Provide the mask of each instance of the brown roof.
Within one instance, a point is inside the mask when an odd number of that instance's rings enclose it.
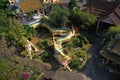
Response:
[[[29,12],[34,10],[41,9],[42,8],[42,4],[41,4],[40,0],[20,0],[22,1],[18,2],[18,6],[20,7],[23,12]]]
[[[109,16],[109,17],[113,22],[115,25],[120,25],[120,19],[113,13],[112,12]]]
[[[120,17],[120,7],[118,7],[115,9],[115,13]]]
[[[115,9],[108,17],[112,20],[115,25],[120,25],[120,7],[119,6],[116,8]]]
[[[113,22],[111,23],[112,25],[120,25],[120,4],[116,8],[111,11],[109,11],[103,14],[103,15],[100,15],[100,18],[99,19],[100,21],[103,21],[103,22],[108,23],[108,22],[104,21],[105,19],[110,19],[111,22]],[[109,24],[110,24],[110,23]]]
[[[98,0],[93,0],[83,6],[87,7],[97,9],[97,10],[108,11],[112,10],[120,4],[115,2],[110,2]]]

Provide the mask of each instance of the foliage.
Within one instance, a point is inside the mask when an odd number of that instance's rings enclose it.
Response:
[[[34,28],[29,26],[29,25],[23,25],[23,26],[25,30],[25,37],[27,37],[29,39],[31,39],[34,35],[35,37],[36,33],[35,29],[32,29]]]
[[[74,59],[76,60],[72,60],[71,63],[71,68],[78,70],[80,66],[80,62],[79,59]]]
[[[86,44],[90,42],[88,40],[85,36],[81,35],[77,38],[74,38],[71,44],[70,42],[67,46],[72,47],[82,47]]]
[[[86,44],[90,42],[89,41],[86,36],[80,35],[79,37],[80,43],[80,47],[82,47]]]
[[[13,67],[12,65],[14,64],[7,60],[0,60],[0,65],[1,63],[0,68],[0,73],[3,73],[1,74],[0,75],[0,80],[9,80],[7,79],[12,80],[21,80],[22,79],[22,75],[21,70],[19,65],[19,68],[16,66]],[[18,75],[19,75],[19,76],[18,77]]]
[[[62,7],[56,6],[54,7],[53,7],[51,12],[50,13],[50,25],[53,27],[59,27],[57,28],[61,27],[65,27],[66,25],[66,23],[68,20],[67,16],[68,18],[69,14],[68,10],[64,9],[60,8]]]
[[[48,59],[49,58],[51,57],[51,54],[47,52],[44,52],[43,54],[44,58]]]
[[[120,34],[120,26],[111,26],[108,31],[107,34],[111,37],[113,37],[115,35]]]
[[[20,52],[20,55],[24,57],[28,54],[27,53],[26,50],[22,50],[24,51]]]
[[[4,10],[0,10],[1,13],[0,14],[1,15],[0,18],[0,34],[1,32],[0,36],[6,37],[7,41],[8,39],[8,43],[9,45],[24,46],[25,44],[26,43],[24,37],[23,39],[24,36],[30,39],[34,34],[35,36],[35,30],[27,25],[20,25],[16,19],[15,18],[11,18],[9,17],[10,15],[9,14],[11,13],[5,13],[7,14],[3,13],[7,11]]]
[[[45,18],[47,17],[42,17],[44,18],[41,18],[40,22],[41,20],[41,24],[42,23],[48,24],[49,23],[49,19]]]
[[[4,14],[5,14],[9,17],[14,17],[15,16],[11,10],[6,8],[6,9],[3,10]]]
[[[79,27],[82,29],[86,30],[91,29],[95,29],[94,25],[96,24],[96,20],[97,20],[96,16],[93,15],[86,12],[79,11],[81,10],[77,8],[75,10],[74,8],[71,12],[69,19],[72,23],[74,26]]]
[[[37,45],[41,48],[45,48],[45,46],[49,46],[48,45],[47,41],[48,42],[47,40],[43,40],[42,42],[40,39]]]
[[[23,26],[19,24],[18,23],[16,20],[17,19],[12,18],[8,19],[8,23],[7,21],[9,29],[9,30],[7,34],[7,38],[8,42],[10,45],[13,44],[19,46],[24,46],[25,44],[26,43],[24,38],[23,38],[26,33],[25,34],[25,30]]]
[[[78,6],[76,0],[70,0],[69,4],[68,5],[69,10],[72,10],[73,8]]]
[[[24,71],[26,70],[27,71],[29,75],[31,80],[35,80],[35,79],[39,77],[37,76],[39,76],[41,72],[37,66],[36,68],[34,64],[34,67],[32,64],[28,65],[20,64],[22,63],[17,64],[8,60],[0,60],[0,65],[1,63],[0,68],[0,73],[3,73],[1,74],[0,75],[0,80],[26,80],[23,75],[24,75]]]
[[[78,47],[80,43],[80,42],[79,38],[74,38],[72,42],[73,46],[74,47]]]
[[[1,14],[0,21],[0,34],[1,32],[0,36],[6,37],[6,39],[7,39],[9,44],[15,44],[20,45],[24,44],[24,40],[21,38],[23,37],[25,33],[24,34],[25,31],[21,25],[19,24],[18,23],[15,18],[7,18],[7,16],[8,15],[4,14],[4,11],[0,11],[2,12],[0,14]]]
[[[44,52],[42,57],[43,61],[47,62],[48,60],[49,62],[49,58],[53,57],[51,56],[53,55],[47,52]]]
[[[84,58],[85,54],[84,52],[78,51],[76,52],[74,53],[76,54],[72,54],[72,56],[71,67],[78,70],[79,69],[81,65],[79,65],[83,62],[79,60],[81,59],[79,58]]]
[[[0,0],[0,8],[5,8],[5,7],[7,0]]]

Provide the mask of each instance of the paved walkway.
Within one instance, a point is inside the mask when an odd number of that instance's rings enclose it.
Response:
[[[94,43],[89,52],[90,56],[91,56],[88,63],[87,69],[83,72],[88,78],[85,80],[114,80],[116,79],[112,79],[114,78],[110,76],[112,76],[112,73],[111,73],[107,70],[100,64],[100,59],[101,61],[99,54],[99,52],[103,44],[102,45],[102,40],[104,36],[103,34],[104,33],[100,34],[101,35],[97,37]]]

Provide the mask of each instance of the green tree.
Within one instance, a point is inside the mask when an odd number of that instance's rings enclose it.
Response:
[[[26,37],[30,39],[34,36],[36,32],[35,31],[33,28],[27,25],[23,25],[19,24],[17,20],[14,18],[9,17],[11,16],[11,11],[10,13],[6,11],[8,10],[0,10],[0,16],[1,14],[0,19],[0,37],[4,37],[9,41],[7,41],[9,45],[14,45],[12,44],[19,46],[23,46],[25,43],[25,38],[23,37]]]
[[[7,25],[8,25],[6,18],[7,20],[7,16],[4,12],[4,10],[0,10],[0,16],[1,14],[0,19],[0,36],[6,36],[6,34],[9,30]]]
[[[89,13],[80,11],[80,9],[76,8],[78,9],[73,9],[70,15],[69,19],[72,23],[74,26],[79,27],[82,29],[83,29],[87,30],[93,28],[91,29],[95,28],[94,29],[96,28],[94,27],[96,23],[97,19],[96,16],[93,15]]]
[[[4,8],[6,4],[7,0],[0,0],[0,8]]]
[[[63,9],[60,7],[58,6],[54,6],[56,7],[53,7],[51,12],[50,13],[50,22],[51,26],[56,27],[65,27],[66,25],[67,20],[68,22],[69,11],[65,9]]]
[[[9,30],[7,34],[8,34],[7,37],[8,41],[9,39],[10,45],[13,44],[20,46],[23,46],[25,43],[25,39],[23,38],[25,34],[26,36],[26,32],[23,26],[19,24],[17,20],[13,18],[9,18],[11,19],[8,19],[7,23],[8,23]]]
[[[42,18],[41,18],[40,22],[44,24],[49,24],[49,19],[45,17],[44,17]]]
[[[69,4],[68,5],[69,10],[71,10],[75,7],[78,7],[76,0],[70,0]]]
[[[79,36],[80,44],[79,46],[82,47],[86,44],[90,42],[89,41],[86,36],[81,35]]]
[[[23,26],[25,30],[25,35],[23,36],[27,37],[30,41],[32,37],[36,35],[36,32],[34,28],[29,26],[30,25],[23,25]]]
[[[79,47],[77,46],[81,43],[80,42],[79,38],[74,38],[72,42],[74,48],[75,47]]]
[[[9,18],[5,13],[4,15],[4,11],[0,11],[3,13],[0,13],[1,14],[0,19],[0,35],[1,37],[5,37],[8,41],[9,44],[12,45],[10,44],[15,44],[20,45],[24,43],[24,41],[22,37],[25,35],[25,28],[24,30],[23,26],[20,25],[15,18]]]
[[[110,27],[107,33],[110,37],[113,37],[115,35],[120,34],[120,26],[114,26]]]

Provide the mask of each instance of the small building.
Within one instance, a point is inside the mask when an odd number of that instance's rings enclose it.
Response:
[[[110,14],[106,14],[106,15],[101,17],[100,20],[102,22],[107,23],[113,25],[117,25],[115,26],[120,25],[120,5],[118,5]]]
[[[20,23],[23,24],[29,24],[29,25],[33,24],[37,22],[39,22],[40,18],[44,15],[44,9],[42,3],[41,4],[40,0],[10,0],[8,1],[9,3],[8,7],[11,11],[12,9],[13,14],[17,16],[15,17],[18,17]]]
[[[100,54],[103,58],[103,64],[109,68],[109,69],[114,71],[118,73],[120,73],[120,36],[118,37],[114,38],[116,39],[111,39],[111,40],[107,42],[100,52]]]
[[[88,12],[98,17],[98,19],[97,30],[104,27],[101,27],[104,25],[102,24],[109,26],[116,25],[120,25],[120,14],[119,16],[120,12],[120,3],[108,1],[106,0],[91,0],[90,2],[84,5],[85,9],[84,11]]]
[[[22,0],[17,3],[19,8],[20,8],[21,12],[24,13],[28,13],[32,11],[37,11],[39,14],[39,10],[42,9],[42,5],[40,1],[41,0]]]

